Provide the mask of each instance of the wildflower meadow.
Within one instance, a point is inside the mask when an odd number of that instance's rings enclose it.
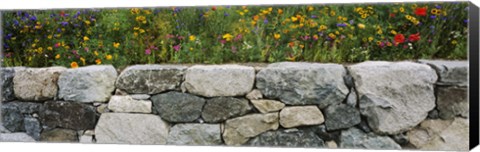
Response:
[[[2,45],[3,49],[2,62],[4,66],[28,66],[33,67],[64,66],[73,68],[96,64],[112,64],[117,67],[136,64],[173,63],[179,64],[192,63],[213,64],[247,62],[270,62],[288,61],[351,63],[369,60],[455,59],[467,59],[468,2],[440,2],[434,3],[341,4],[284,5],[218,6],[187,7],[129,8],[10,11],[3,12],[2,31],[3,41]]]

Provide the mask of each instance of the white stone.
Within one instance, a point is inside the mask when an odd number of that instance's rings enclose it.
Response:
[[[292,107],[287,107],[283,108],[280,112],[280,125],[284,127],[285,128],[292,128],[300,126],[306,126],[317,125],[321,124],[325,121],[324,117],[322,113],[317,106],[290,106]]]
[[[255,107],[258,110],[262,113],[267,113],[280,111],[281,109],[285,107],[285,104],[281,102],[273,100],[251,100],[251,102]]]
[[[129,96],[112,96],[108,104],[108,109],[112,110],[113,112],[124,113],[151,113],[152,111],[152,102],[147,100],[136,100]]]

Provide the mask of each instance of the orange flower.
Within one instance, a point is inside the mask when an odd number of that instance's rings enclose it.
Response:
[[[283,10],[281,9],[279,9],[277,10],[278,14],[283,14]]]
[[[296,44],[294,42],[289,42],[289,47],[292,47]]]
[[[258,17],[260,16],[256,15],[254,17],[253,15],[253,20],[256,21],[260,18]]]
[[[78,63],[77,62],[73,62],[69,65],[71,65],[71,68],[78,68]]]
[[[95,60],[96,64],[101,64],[103,62],[99,59]]]

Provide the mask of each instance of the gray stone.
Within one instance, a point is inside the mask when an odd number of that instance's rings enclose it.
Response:
[[[151,96],[147,94],[133,94],[128,96],[130,96],[130,97],[136,100],[149,100]]]
[[[356,107],[357,105],[358,98],[357,95],[356,91],[353,87],[352,89],[351,87],[350,92],[347,97],[346,104],[352,107]]]
[[[326,108],[325,109],[323,113],[325,117],[325,122],[326,128],[328,131],[349,128],[358,124],[361,122],[361,118],[360,113],[356,108],[349,106],[345,104],[341,104],[339,105],[332,105]]]
[[[254,83],[255,79],[255,72],[253,67],[242,66],[238,65],[225,65],[196,65],[191,67],[186,70],[185,82],[181,85],[190,93],[207,97],[230,96],[243,96],[250,92],[253,88]]]
[[[35,140],[31,137],[25,133],[19,132],[15,133],[0,133],[0,142],[35,142]]]
[[[82,143],[87,143],[85,144],[90,143],[94,143],[93,140],[93,136],[89,135],[82,135],[81,137],[80,135],[79,142]]]
[[[117,77],[117,72],[113,66],[109,65],[95,65],[91,66],[87,66],[74,69],[69,69],[61,74],[58,81],[59,91],[59,98],[68,101],[82,102],[86,103],[97,102],[107,102],[110,97],[115,90],[115,80]]]
[[[321,111],[315,106],[293,106],[289,107],[286,107],[281,110],[279,115],[280,119],[280,125],[285,128],[292,128],[300,126],[306,126],[317,125],[322,124],[325,120],[323,115]]]
[[[14,79],[15,72],[14,68],[0,68],[1,87],[2,91],[1,98],[3,99],[0,101],[9,101],[15,99],[14,90],[13,77]]]
[[[407,138],[406,134],[402,133],[403,134],[399,134],[391,136],[391,137],[394,141],[400,145],[407,145],[409,143],[408,136]]]
[[[258,110],[262,113],[266,113],[275,112],[279,111],[285,107],[285,104],[281,102],[273,100],[251,100],[251,102],[255,107]]]
[[[433,60],[420,60],[420,63],[428,64],[429,65],[435,69],[438,74],[439,78],[438,83],[436,84],[443,85],[452,85],[467,86],[469,82],[468,79],[469,65],[468,61],[459,61]]]
[[[469,151],[469,146],[468,142],[462,142],[465,141],[469,141],[469,124],[468,119],[460,118],[457,117],[452,119],[446,120],[439,119],[431,120],[426,120],[420,124],[420,126],[413,129],[407,132],[407,136],[411,144],[417,148],[423,150],[448,151]]]
[[[111,111],[108,109],[108,104],[102,104],[100,105],[97,107],[96,106],[96,110],[97,112],[102,114],[103,113],[107,113]]]
[[[256,136],[266,131],[278,129],[279,125],[279,120],[278,113],[269,113],[267,114],[252,114],[248,115],[227,120],[224,127],[223,138],[225,144],[230,145],[239,146],[245,143],[251,138]]]
[[[353,127],[343,131],[341,133],[339,144],[339,148],[358,149],[380,150],[386,150],[401,149],[401,146],[399,145],[393,140],[387,136],[380,136],[373,134],[367,134],[356,128]]]
[[[373,131],[379,134],[385,134],[394,135],[408,130],[417,125],[426,118],[428,114],[435,106],[435,98],[433,86],[437,79],[437,75],[433,69],[427,65],[409,62],[395,62],[373,61],[362,62],[348,67],[348,69],[355,81],[356,90],[359,97],[359,105],[361,112],[367,119],[369,125]]]
[[[265,132],[255,137],[248,141],[245,145],[255,146],[282,147],[303,147],[307,148],[314,147],[324,147],[326,146],[323,140],[317,136],[312,132],[307,132],[302,130],[292,129],[287,130],[281,129],[283,130],[269,131]]]
[[[130,95],[128,93],[119,89],[115,89],[115,95]]]
[[[45,110],[40,113],[40,119],[43,125],[52,128],[60,127],[61,128],[77,130],[82,130],[93,129],[95,126],[97,116],[95,110],[93,106],[75,102],[61,101],[47,101],[44,105]]]
[[[250,100],[255,100],[262,99],[263,97],[263,96],[260,90],[256,89],[253,90],[249,93],[246,95],[246,98]]]
[[[439,117],[439,113],[437,109],[434,109],[428,113],[428,117],[426,118],[431,119],[438,119]]]
[[[34,102],[29,102],[15,101],[11,101],[13,102],[2,103],[2,107],[7,107],[5,108],[12,107],[16,107],[21,112],[19,113],[26,114],[32,114],[39,113],[43,108],[43,104]]]
[[[190,123],[188,124],[178,124],[174,126],[170,129],[170,132],[168,137],[167,144],[180,145],[197,145],[201,146],[220,145],[222,144],[220,126],[219,124],[198,124]]]
[[[5,104],[3,104],[1,108],[2,124],[6,129],[12,132],[20,132],[25,131],[24,122],[24,117],[20,110],[19,111],[19,107],[13,106],[9,106]]]
[[[0,123],[0,133],[12,133],[7,129],[5,128],[1,122]]]
[[[217,122],[221,122],[227,120],[227,119],[239,116],[244,115],[252,109],[252,108],[249,104],[248,100],[244,99],[240,99],[231,97],[214,97],[216,98],[209,99],[207,100],[202,112],[202,117],[204,121],[210,123]]]
[[[451,119],[457,116],[468,118],[469,114],[468,88],[465,87],[461,87],[451,86],[449,87],[437,87],[436,89],[437,93],[437,108],[439,113],[439,117],[443,119]]]
[[[42,130],[39,120],[31,116],[28,116],[24,118],[24,122],[26,133],[33,138],[38,141],[39,139],[40,141],[40,134]]]
[[[42,132],[41,135],[40,141],[49,142],[62,142],[60,143],[69,142],[78,142],[79,139],[78,138],[77,132],[73,130],[56,128],[56,129],[51,130]]]
[[[342,77],[346,75],[346,70],[342,65],[332,64],[306,63],[286,62],[282,62],[280,63],[274,63],[263,69],[256,75],[256,86],[262,93],[266,97],[272,99],[278,99],[288,105],[304,105],[317,104],[322,109],[331,104],[341,103],[346,97],[348,90]]]
[[[29,101],[43,101],[56,98],[58,90],[57,82],[61,73],[67,69],[63,67],[50,67],[48,68],[27,68],[23,69],[15,70],[15,75],[13,79],[14,93],[17,98],[22,100]]]
[[[299,129],[307,131],[311,131],[313,132],[322,139],[326,141],[331,140],[337,140],[340,135],[340,131],[327,131],[327,130],[324,124],[320,125],[310,126],[302,127],[298,127]]]
[[[160,117],[170,122],[192,122],[200,117],[201,113],[202,113],[202,109],[205,103],[205,99],[197,96],[185,93],[177,92],[169,92],[160,94],[150,97],[153,103],[154,109],[159,113]]]
[[[185,72],[186,66],[168,65],[135,65],[127,68],[120,74],[116,82],[116,87],[128,93],[133,94],[156,94],[167,91],[172,90],[178,90],[179,88]]]
[[[108,109],[112,110],[113,112],[126,113],[151,113],[152,109],[152,102],[147,100],[136,100],[129,96],[112,96],[109,101],[108,104]]]
[[[161,119],[159,116],[150,114],[138,114],[116,113],[105,113],[101,115],[97,125],[95,128],[95,136],[97,143],[116,144],[146,144],[150,145],[155,144],[166,144],[167,139],[169,130],[169,124]]]

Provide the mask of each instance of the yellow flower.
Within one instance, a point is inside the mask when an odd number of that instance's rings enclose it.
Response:
[[[195,35],[191,35],[190,37],[189,35],[189,40],[191,41],[195,41],[196,37]]]
[[[318,39],[319,38],[318,35],[315,34],[313,37],[313,39]]]
[[[340,34],[339,31],[335,31],[335,34],[338,35]]]
[[[275,32],[274,37],[276,40],[280,39],[281,35],[277,33],[276,34]]]
[[[414,9],[418,7],[417,4],[414,4],[410,7],[413,9]]]
[[[295,17],[292,16],[291,18],[292,22],[296,22],[298,19],[299,18]]]
[[[239,12],[239,13],[242,17],[244,14],[244,12]]]
[[[84,36],[83,39],[84,41],[88,41],[90,39],[86,36]]]
[[[394,30],[391,30],[391,34],[396,35],[398,33]]]
[[[102,63],[103,62],[99,59],[96,59],[95,61],[97,65]]]
[[[365,24],[361,24],[361,23],[357,25],[359,27],[357,28],[364,29],[365,29],[366,25],[365,27]]]
[[[298,46],[302,49],[305,47],[303,46],[305,45],[301,44]]]
[[[48,35],[48,39],[52,39],[53,36],[52,35]]]
[[[51,47],[47,47],[47,51],[48,50],[50,51],[54,49]]]
[[[140,29],[139,32],[141,33],[145,33],[145,30],[144,29]]]
[[[230,40],[234,37],[230,34],[228,33],[224,35],[223,34],[223,38],[227,41],[232,41]]]
[[[39,54],[43,53],[43,48],[41,47],[37,49],[37,50]]]
[[[71,62],[70,66],[72,67],[70,68],[78,68],[78,63],[76,62]]]
[[[370,42],[374,40],[374,38],[372,37],[368,37],[368,41]]]
[[[111,60],[112,59],[112,55],[107,55],[106,58],[107,60]]]
[[[279,9],[277,10],[278,14],[283,14],[283,10],[281,9]]]
[[[318,30],[318,31],[322,31],[327,29],[327,26],[323,25],[320,25],[319,29]]]
[[[137,22],[142,22],[140,23],[146,24],[146,17],[144,16],[137,16],[136,19]]]
[[[35,42],[33,45],[32,43],[32,48],[35,48],[36,46]]]
[[[148,15],[153,13],[152,12],[151,10],[150,10],[144,10],[143,12]]]
[[[438,9],[432,9],[431,12],[431,14],[440,15],[441,13],[442,12]]]
[[[330,13],[331,16],[335,16],[336,14],[336,13],[333,9]]]
[[[113,45],[113,47],[118,48],[120,45],[120,43],[114,42]]]
[[[97,51],[94,51],[94,55],[97,56],[99,55]]]
[[[362,18],[364,19],[368,17],[368,15],[366,14],[362,14],[361,17]]]
[[[383,32],[380,28],[377,32],[377,34],[383,34]]]
[[[347,21],[348,19],[345,17],[342,18],[343,21]]]
[[[139,27],[134,27],[134,30],[139,30],[141,28]]]
[[[252,26],[253,25],[256,25],[256,21],[251,21]]]
[[[405,10],[403,7],[400,7],[399,10],[402,14]]]
[[[87,20],[83,22],[87,25],[90,25],[92,23],[88,20]]]
[[[85,65],[85,60],[82,56],[80,59],[81,60],[83,65]]]
[[[392,46],[392,43],[391,42],[387,42],[387,46]]]
[[[306,9],[310,12],[314,10],[314,7],[310,6]]]
[[[134,8],[130,10],[131,12],[131,14],[139,14],[140,12],[141,11],[137,8]]]
[[[55,57],[55,59],[59,59],[61,57],[60,54],[57,54]]]
[[[407,15],[405,16],[407,20],[412,20],[413,17],[409,15]]]
[[[331,39],[335,39],[336,37],[336,35],[332,33],[328,33],[330,34],[328,35]]]
[[[193,48],[191,47],[188,49],[191,51],[193,51]]]
[[[269,12],[273,11],[273,9],[274,8],[270,7],[268,9]]]
[[[456,42],[458,41],[454,40],[450,42],[452,43],[450,44],[456,45],[458,43]]]

